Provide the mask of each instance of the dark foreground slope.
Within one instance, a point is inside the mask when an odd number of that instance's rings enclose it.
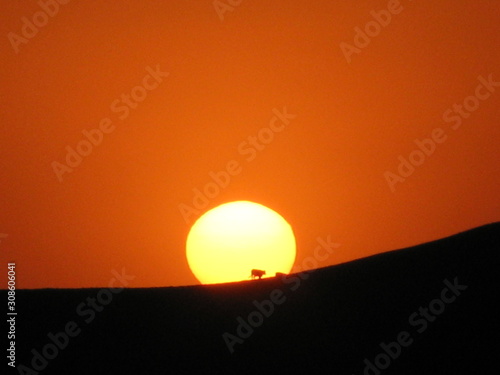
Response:
[[[495,372],[498,367],[499,328],[498,293],[500,266],[500,224],[496,223],[410,249],[399,250],[336,266],[320,269],[308,274],[289,276],[287,280],[275,279],[209,286],[144,289],[125,289],[91,319],[86,299],[98,295],[99,289],[71,290],[27,290],[18,292],[17,365],[45,367],[41,374],[171,374],[247,373],[410,374],[477,374],[486,369]],[[63,331],[68,322],[74,322],[80,330],[55,357],[45,363],[38,357],[32,365],[34,350],[54,357],[54,351],[48,334]],[[249,315],[255,327],[240,328],[241,341],[235,344],[231,353],[223,338],[225,332],[238,336],[238,327]],[[273,312],[264,317],[255,306],[270,298],[271,292],[279,304],[272,304]],[[383,354],[384,343],[394,358]],[[61,346],[67,344],[60,334]],[[263,302],[269,311],[271,304]],[[85,309],[77,309],[83,302]]]

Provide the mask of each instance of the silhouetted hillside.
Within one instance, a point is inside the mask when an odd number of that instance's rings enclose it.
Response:
[[[289,275],[287,279],[267,279],[221,285],[139,289],[126,289],[114,295],[111,302],[92,318],[86,299],[97,295],[101,289],[69,290],[26,290],[17,292],[17,362],[32,368],[33,348],[40,353],[50,340],[48,334],[63,331],[68,322],[73,321],[81,331],[47,364],[41,374],[200,374],[223,373],[277,374],[294,373],[363,374],[368,360],[386,369],[366,369],[366,374],[478,374],[487,369],[496,370],[499,335],[498,291],[500,270],[500,223],[495,223],[424,245],[390,252],[341,265],[320,269],[303,276]],[[251,334],[243,329],[244,342],[235,344],[231,353],[223,338],[225,332],[237,336],[238,316],[247,321],[250,313],[255,326],[262,322]],[[255,305],[269,299],[272,292],[274,312],[265,318]],[[380,344],[385,344],[394,359],[385,353]],[[53,356],[55,346],[46,350],[46,354]],[[59,334],[60,345],[64,346],[66,340]],[[389,344],[399,339],[400,344]]]

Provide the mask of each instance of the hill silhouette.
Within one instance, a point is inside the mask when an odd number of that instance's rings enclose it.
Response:
[[[393,251],[304,274],[227,284],[179,287],[127,289],[112,295],[112,301],[93,316],[85,301],[98,295],[101,289],[65,289],[19,290],[17,296],[16,365],[22,364],[33,370],[33,356],[41,374],[271,374],[299,373],[358,374],[476,374],[484,370],[496,370],[499,333],[498,291],[500,268],[500,223],[495,223],[415,247]],[[69,323],[69,332],[80,331],[73,337],[61,333]],[[54,341],[59,342],[60,348],[47,346]],[[45,363],[41,356],[54,357]]]

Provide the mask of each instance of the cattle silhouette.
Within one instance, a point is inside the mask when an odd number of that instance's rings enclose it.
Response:
[[[252,268],[250,277],[253,279],[255,279],[257,276],[260,280],[262,277],[262,276],[266,274],[266,271],[263,270],[253,269]]]

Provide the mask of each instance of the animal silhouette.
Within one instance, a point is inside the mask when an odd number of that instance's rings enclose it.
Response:
[[[253,269],[252,268],[250,277],[253,279],[255,279],[257,276],[259,279],[263,278],[261,277],[267,273],[263,270]]]

